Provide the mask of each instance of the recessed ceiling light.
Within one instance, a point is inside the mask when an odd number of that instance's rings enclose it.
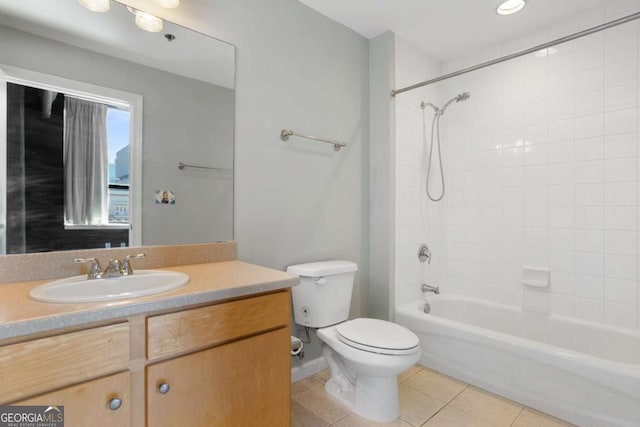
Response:
[[[526,3],[525,0],[506,0],[499,5],[497,9],[497,13],[501,15],[508,15],[516,13],[523,9]]]
[[[110,10],[110,0],[79,0],[80,4],[90,10],[96,12],[106,12]]]

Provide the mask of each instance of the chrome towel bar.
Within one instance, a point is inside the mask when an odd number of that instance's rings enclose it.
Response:
[[[295,136],[308,139],[331,144],[334,146],[334,151],[339,151],[342,147],[346,147],[346,143],[339,142],[318,137],[307,135],[300,134],[295,132],[291,130],[284,130],[284,128],[281,132],[280,137],[282,141],[287,141],[290,136]]]
[[[182,170],[186,168],[192,168],[203,169],[221,171],[229,171],[232,169],[203,166],[197,165],[182,163],[184,162],[179,162],[177,165],[178,169]]]

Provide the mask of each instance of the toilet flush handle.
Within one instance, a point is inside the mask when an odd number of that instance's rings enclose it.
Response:
[[[324,277],[316,277],[318,278],[314,278],[313,282],[317,285],[323,285],[327,283],[327,279]]]

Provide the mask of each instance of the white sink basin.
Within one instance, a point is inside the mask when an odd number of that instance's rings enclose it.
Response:
[[[72,277],[58,280],[41,285],[33,289],[29,294],[30,298],[37,301],[53,303],[75,303],[120,300],[155,294],[165,292],[179,288],[187,284],[190,276],[179,272],[159,270],[136,270],[133,275],[102,279],[88,279],[86,275]]]

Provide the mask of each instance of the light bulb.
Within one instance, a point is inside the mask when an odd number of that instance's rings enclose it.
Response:
[[[96,12],[106,12],[110,10],[110,0],[79,0],[80,4],[90,10]]]
[[[135,16],[135,22],[138,27],[146,31],[153,32],[160,32],[163,28],[163,21],[159,18],[147,13],[139,11],[136,11]]]
[[[155,3],[160,6],[164,8],[175,8],[179,6],[180,4],[180,0],[154,0]]]
[[[525,5],[525,0],[506,0],[497,7],[497,13],[501,15],[508,15],[516,13],[523,9]]]

